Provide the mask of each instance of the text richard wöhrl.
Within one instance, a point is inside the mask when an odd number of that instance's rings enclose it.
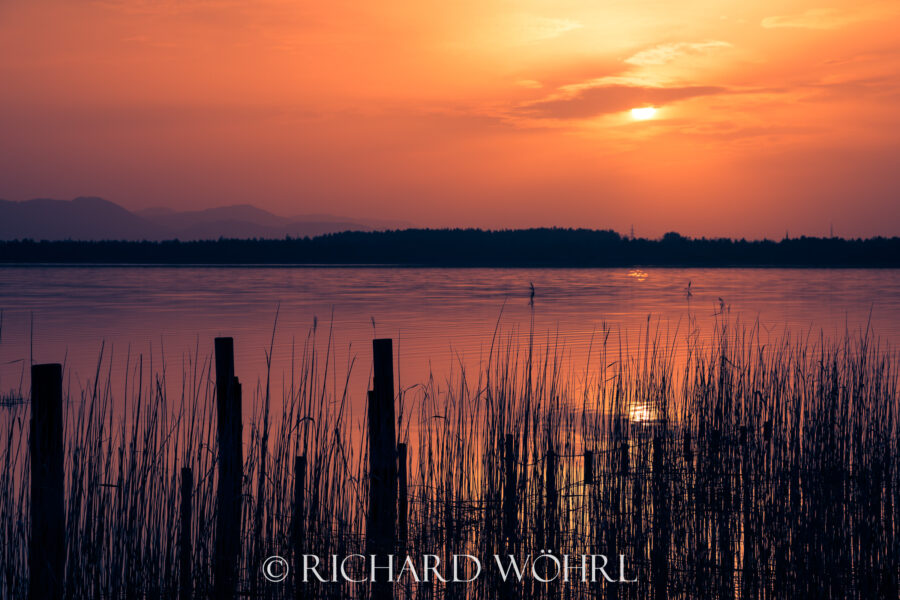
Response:
[[[483,576],[488,569],[494,569],[500,580],[521,582],[528,577],[539,582],[628,584],[638,581],[638,577],[629,577],[624,554],[611,561],[605,554],[559,555],[543,551],[534,556],[492,555],[487,560],[468,554],[455,554],[445,563],[436,555],[426,554],[419,557],[392,555],[331,555],[325,559],[313,554],[303,554],[299,581],[305,583],[358,583],[377,582],[400,583],[470,583]],[[265,569],[263,575],[271,581],[283,581],[287,576],[287,561],[275,555],[266,562],[271,565],[274,559],[278,559],[278,578],[273,578]]]

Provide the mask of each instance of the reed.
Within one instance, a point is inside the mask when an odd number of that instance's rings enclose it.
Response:
[[[515,331],[496,335],[489,355],[475,372],[458,367],[442,381],[433,377],[398,392],[397,442],[405,444],[405,528],[401,542],[409,556],[510,553],[523,558],[549,548],[558,554],[624,554],[634,583],[614,586],[576,581],[546,585],[531,579],[505,587],[491,571],[469,584],[394,585],[394,597],[491,599],[499,597],[634,598],[896,598],[898,593],[900,477],[897,461],[898,355],[866,331],[834,340],[819,336],[766,338],[756,326],[723,321],[710,336],[669,334],[648,324],[637,343],[605,327],[596,334],[587,364],[574,365],[564,346],[552,339],[520,343]],[[166,364],[144,364],[144,357],[129,357],[124,389],[114,389],[110,357],[101,355],[93,382],[77,389],[69,383],[64,402],[66,551],[66,596],[70,598],[176,598],[180,582],[190,582],[197,599],[212,594],[217,508],[216,392],[212,356],[199,351],[181,361],[181,394],[169,396]],[[263,580],[259,565],[264,556],[280,554],[293,566],[296,546],[319,556],[365,553],[369,467],[364,390],[349,389],[349,373],[335,374],[333,342],[311,331],[301,342],[279,389],[272,378],[244,388],[245,414],[241,517],[236,524],[242,549],[235,577],[239,593],[268,598],[369,598],[372,591],[364,583],[303,584],[297,594],[293,576],[278,584]],[[0,452],[0,597],[17,598],[28,594],[29,404],[11,404],[0,411],[5,433]],[[182,505],[183,468],[192,469],[190,511]],[[182,531],[181,514],[191,514],[190,531]],[[178,555],[185,545],[193,549],[189,562]],[[182,577],[181,565],[190,565],[190,578]]]

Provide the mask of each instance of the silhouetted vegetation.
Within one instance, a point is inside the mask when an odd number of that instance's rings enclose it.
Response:
[[[567,584],[516,583],[506,596],[497,577],[485,576],[466,586],[439,584],[394,587],[396,598],[712,598],[897,598],[900,519],[897,356],[865,333],[835,341],[805,337],[763,341],[759,328],[721,325],[710,339],[692,327],[681,355],[682,343],[647,329],[632,352],[621,355],[609,330],[600,331],[590,364],[564,368],[561,348],[497,338],[478,372],[457,372],[443,385],[431,379],[399,391],[398,440],[410,448],[408,537],[402,542],[409,555],[467,553],[483,556],[506,551],[523,557],[551,547],[559,554],[624,553],[637,583],[611,586],[574,580]],[[216,510],[216,403],[210,359],[194,355],[183,364],[185,384],[179,397],[166,397],[166,367],[145,379],[142,359],[134,361],[135,378],[123,391],[111,385],[104,357],[95,382],[68,391],[66,401],[66,598],[174,598],[179,580],[179,467],[190,466],[196,476],[192,505],[190,581],[194,598],[210,593]],[[324,354],[311,334],[281,389],[261,382],[251,397],[252,420],[246,429],[242,484],[246,510],[236,523],[243,549],[237,580],[242,595],[275,598],[294,597],[294,578],[274,585],[262,580],[259,560],[272,552],[290,558],[294,490],[302,490],[304,549],[318,555],[363,553],[368,481],[364,417],[345,376],[328,369],[331,341]],[[0,450],[0,596],[24,598],[28,583],[26,549],[29,497],[28,405],[0,411],[6,434]],[[339,583],[324,585],[300,584],[302,598],[370,598],[366,584]],[[307,457],[306,486],[296,487],[292,466],[297,455]],[[265,411],[270,399],[279,411]]]
[[[658,240],[624,237],[610,230],[544,228],[540,229],[490,231],[475,229],[412,229],[397,231],[336,233],[313,238],[271,240],[267,239],[145,242],[106,241],[39,241],[25,240],[0,242],[0,263],[181,264],[275,264],[380,265],[490,267],[551,266],[560,267],[701,266],[900,267],[900,237],[855,239],[802,237],[773,240],[689,239],[671,231]]]

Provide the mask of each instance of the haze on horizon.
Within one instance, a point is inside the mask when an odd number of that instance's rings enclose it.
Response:
[[[338,0],[331,2],[200,0],[7,0],[0,9],[0,198],[102,196],[133,210],[158,206],[197,209],[247,202],[279,214],[320,213],[398,219],[424,226],[522,227],[551,225],[609,228],[651,237],[672,229],[688,235],[780,238],[784,233],[845,236],[900,234],[900,37],[900,6],[897,2],[688,0],[680,3],[562,0],[419,2],[392,0]]]

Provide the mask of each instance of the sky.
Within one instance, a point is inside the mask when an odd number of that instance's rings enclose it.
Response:
[[[900,3],[839,0],[786,1],[506,0],[331,0],[327,2],[276,0],[2,0],[0,8],[0,198],[101,196],[133,210],[160,206],[191,210],[246,202],[283,215],[316,213],[405,220],[421,226],[529,227],[552,226],[607,228],[653,237],[674,230],[686,235],[781,238],[785,235],[900,235]]]

